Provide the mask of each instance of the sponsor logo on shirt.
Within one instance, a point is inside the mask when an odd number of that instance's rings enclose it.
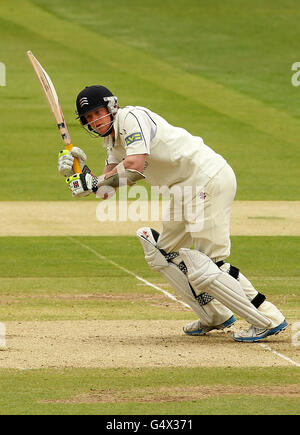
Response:
[[[137,141],[141,141],[142,140],[142,136],[141,132],[137,132],[129,135],[125,138],[126,146],[128,146]]]

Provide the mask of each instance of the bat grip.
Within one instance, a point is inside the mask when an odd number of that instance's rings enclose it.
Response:
[[[74,160],[73,167],[74,173],[82,173],[82,172],[79,162],[78,158],[75,157]],[[72,144],[65,145],[65,147],[69,152],[73,148],[73,144],[71,143]]]

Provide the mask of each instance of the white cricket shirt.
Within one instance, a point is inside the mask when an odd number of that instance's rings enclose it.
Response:
[[[144,172],[147,182],[152,185],[169,187],[179,183],[185,184],[187,180],[195,180],[203,186],[227,163],[223,157],[204,144],[202,138],[191,135],[184,129],[170,125],[165,119],[146,108],[138,106],[127,106],[117,111],[114,122],[115,138],[109,136],[104,138],[103,146],[107,148],[107,157],[106,164],[119,163],[129,155],[148,154],[146,161],[148,165]]]

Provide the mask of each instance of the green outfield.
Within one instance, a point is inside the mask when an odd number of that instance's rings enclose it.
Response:
[[[142,370],[116,369],[102,370],[92,369],[38,370],[23,372],[10,370],[0,374],[2,396],[7,399],[0,401],[1,413],[14,414],[62,414],[66,415],[77,414],[87,415],[91,414],[118,415],[151,415],[155,414],[176,415],[214,415],[218,414],[253,415],[297,415],[299,410],[297,398],[293,398],[293,390],[296,397],[295,390],[289,386],[295,387],[295,370],[287,368],[275,369],[208,369],[201,370],[188,369],[149,369]],[[185,392],[184,400],[169,400],[167,387],[170,391],[179,387]],[[194,397],[190,386],[201,386],[209,392],[200,400]],[[275,384],[280,392],[280,386],[285,386],[288,394],[280,393],[272,395],[272,388]],[[164,391],[158,401],[153,396],[153,388]],[[263,395],[259,392],[261,385],[265,386]],[[244,394],[240,390],[241,384],[244,388]],[[213,387],[219,387],[214,394]],[[111,401],[106,399],[111,396]],[[252,394],[246,393],[252,390]],[[90,398],[86,399],[90,392]]]
[[[300,12],[297,2],[293,0],[285,2],[269,0],[264,2],[231,0],[224,3],[217,0],[207,2],[196,0],[188,2],[156,1],[146,4],[133,0],[128,2],[99,0],[89,5],[82,1],[63,0],[7,1],[1,0],[0,26],[1,30],[0,48],[1,60],[7,66],[7,86],[1,89],[0,107],[1,113],[1,143],[2,157],[6,162],[2,174],[6,184],[1,199],[57,200],[70,198],[56,172],[56,154],[61,145],[40,88],[26,57],[26,52],[29,48],[46,67],[57,88],[74,143],[87,150],[90,166],[102,171],[104,154],[99,142],[88,137],[75,120],[75,97],[86,84],[101,83],[112,89],[119,97],[121,106],[133,104],[146,106],[159,113],[172,123],[203,137],[205,142],[228,158],[236,172],[239,180],[238,199],[276,199],[294,200],[298,198],[297,176],[299,167],[295,152],[299,146],[300,123],[299,90],[291,85],[291,65],[298,60],[298,25]],[[16,190],[14,181],[16,171],[23,180]],[[38,183],[38,189],[31,184]]]
[[[75,119],[75,97],[85,85],[104,84],[118,96],[120,105],[141,105],[159,113],[171,123],[187,129],[225,157],[235,170],[238,181],[237,200],[299,201],[299,186],[300,88],[292,85],[292,65],[300,60],[298,43],[300,10],[297,0],[229,0],[153,1],[149,2],[96,0],[90,3],[82,0],[0,0],[0,61],[6,68],[5,86],[0,86],[1,201],[23,201],[74,201],[57,170],[57,153],[63,146],[41,89],[26,56],[30,49],[49,73],[56,87],[74,144],[85,149],[92,172],[102,172],[106,153],[99,140],[90,138]],[[284,312],[290,325],[285,333],[270,338],[261,345],[235,343],[230,332],[213,332],[204,337],[186,337],[181,328],[196,316],[179,300],[174,301],[167,295],[176,295],[163,278],[148,267],[139,241],[133,236],[78,236],[74,230],[71,236],[57,235],[26,237],[26,228],[18,227],[17,238],[9,228],[0,239],[0,335],[5,324],[7,349],[0,352],[0,414],[172,414],[176,415],[231,414],[299,414],[299,369],[300,287],[298,226],[286,236],[276,235],[276,221],[284,228],[284,218],[278,217],[275,212],[266,216],[274,228],[271,236],[233,236],[230,261],[244,272],[254,285]],[[29,205],[20,212],[29,224],[40,228],[43,221],[30,222],[31,210]],[[246,326],[239,318],[237,326]],[[121,224],[115,223],[116,235]]]
[[[195,316],[188,311],[180,311],[179,305],[176,312],[166,310],[163,304],[153,305],[151,297],[158,296],[153,288],[141,285],[134,275],[141,277],[159,286],[163,283],[163,278],[149,267],[144,259],[142,249],[136,237],[114,237],[1,237],[2,250],[0,270],[2,299],[7,302],[0,306],[0,320],[5,321],[20,320],[33,321],[38,320],[131,319],[189,319]],[[285,237],[284,241],[279,237],[232,237],[233,254],[230,258],[231,264],[239,264],[240,269],[252,279],[253,283],[266,295],[270,295],[283,310],[289,312],[289,320],[297,321],[297,298],[300,293],[300,274],[294,270],[294,263],[299,241],[299,237]],[[269,257],[268,252],[277,252],[276,259]],[[88,251],[87,246],[105,258],[99,258],[94,252]],[[123,295],[125,300],[118,300],[117,295]],[[173,292],[167,284],[162,286]],[[84,244],[84,248],[78,245],[77,241]],[[102,299],[103,294],[112,298]],[[111,264],[109,260],[115,262],[118,266]],[[122,270],[117,266],[124,267],[126,271]],[[66,295],[65,300],[59,296]],[[91,296],[85,298],[79,295]]]

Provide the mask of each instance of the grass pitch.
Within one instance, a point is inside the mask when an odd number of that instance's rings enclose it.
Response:
[[[145,263],[138,241],[132,237],[119,237],[117,245],[114,237],[75,238],[65,237],[32,237],[16,238],[2,238],[0,318],[7,326],[7,351],[0,352],[0,367],[7,367],[6,360],[19,361],[18,369],[0,369],[2,396],[0,407],[2,414],[181,414],[298,414],[299,391],[297,381],[298,368],[278,356],[251,344],[234,343],[229,334],[212,333],[205,337],[185,337],[181,329],[184,324],[194,318],[194,314],[152,288],[144,285],[126,271],[138,275],[168,291],[173,292]],[[299,319],[299,302],[300,284],[299,275],[293,271],[293,259],[286,254],[297,248],[299,237],[233,237],[232,263],[236,260],[243,271],[286,315],[291,326]],[[287,332],[265,342],[273,350],[299,364],[297,349],[292,343],[291,328]],[[101,259],[90,251],[78,247],[78,240],[108,260]],[[135,329],[134,335],[125,331],[129,323]],[[107,329],[107,337],[101,332],[111,321],[111,330]],[[257,250],[257,246],[261,247],[255,262],[251,260]],[[173,324],[172,334],[162,325]],[[277,252],[276,264],[268,252]],[[138,329],[141,324],[151,329],[147,332]],[[164,366],[169,351],[171,356],[168,365]],[[193,355],[200,355],[196,367]],[[60,329],[63,321],[69,331]],[[51,353],[51,345],[56,358],[54,362]],[[120,266],[123,270],[111,264],[109,260]],[[107,352],[111,354],[111,361],[105,356]],[[57,336],[52,334],[57,324]],[[50,350],[48,359],[42,356]],[[84,335],[84,328],[90,331]],[[130,358],[131,351],[135,359]]]
[[[220,414],[251,415],[297,415],[299,410],[298,403],[299,399],[292,394],[272,395],[272,388],[275,384],[279,389],[290,386],[290,392],[295,384],[295,369],[212,369],[206,368],[201,370],[195,369],[128,370],[124,369],[99,370],[75,369],[58,370],[12,371],[7,372],[0,371],[2,398],[0,402],[1,414],[56,414],[72,415],[76,414],[133,415],[139,414],[146,415],[216,415]],[[178,390],[178,386],[190,396],[176,402],[169,392]],[[203,387],[203,400],[195,399],[196,394],[188,390],[192,386]],[[163,391],[158,401],[153,394],[153,389]],[[242,384],[245,388],[243,393],[241,389]]]
[[[176,2],[155,0],[148,4],[133,0],[128,2],[99,0],[88,6],[85,1],[59,0],[19,0],[12,3],[1,0],[0,17],[0,61],[7,65],[7,87],[0,87],[1,139],[2,158],[7,162],[1,172],[5,183],[1,200],[46,200],[71,199],[56,170],[56,154],[62,146],[42,92],[26,57],[26,50],[31,49],[50,75],[57,89],[74,143],[84,148],[88,155],[88,163],[94,171],[101,173],[104,162],[104,151],[101,147],[101,140],[91,140],[75,120],[75,97],[84,86],[99,83],[104,84],[119,96],[120,105],[143,105],[159,113],[172,123],[186,128],[192,133],[203,137],[204,141],[227,159],[237,173],[239,186],[237,199],[290,200],[298,199],[298,178],[299,166],[296,157],[300,128],[299,89],[291,85],[292,64],[298,60],[299,8],[296,0],[284,2],[269,0],[263,2],[231,0],[224,3],[214,0],[208,3],[192,0],[187,4],[182,0]],[[15,173],[23,179],[15,189]]]

